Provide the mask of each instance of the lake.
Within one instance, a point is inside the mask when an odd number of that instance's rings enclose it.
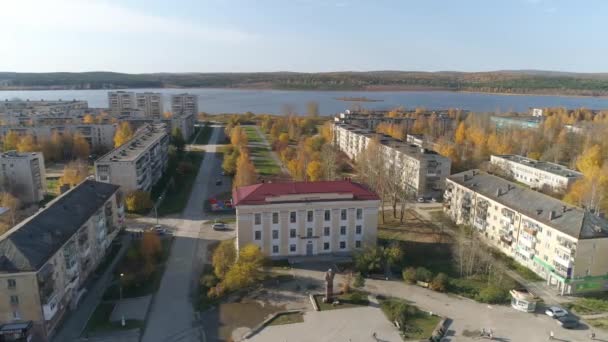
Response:
[[[273,90],[223,89],[192,88],[194,89],[129,89],[133,91],[140,92],[146,91],[161,92],[165,98],[165,110],[169,109],[169,95],[177,93],[187,92],[199,95],[199,110],[209,113],[239,113],[246,112],[279,114],[284,113],[285,106],[289,106],[299,113],[306,113],[306,103],[313,101],[318,103],[321,114],[329,115],[348,109],[357,104],[369,109],[390,109],[400,106],[410,109],[421,107],[429,109],[438,109],[457,108],[479,112],[503,112],[512,111],[525,112],[531,107],[560,107],[573,108],[608,109],[608,98],[526,95],[513,95],[436,91],[394,91],[376,92],[354,91],[295,91]],[[17,98],[35,100],[68,100],[75,99],[88,101],[90,107],[108,107],[107,90],[49,90],[47,91],[0,91],[0,100]],[[381,101],[375,102],[354,102],[338,100],[337,98],[364,98]]]

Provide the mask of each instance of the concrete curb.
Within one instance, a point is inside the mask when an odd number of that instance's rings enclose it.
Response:
[[[240,340],[242,341],[246,340],[256,335],[257,334],[264,328],[273,320],[277,317],[281,315],[289,314],[294,313],[300,313],[303,311],[301,310],[286,310],[288,311],[283,311],[272,314],[266,318],[263,322],[251,329],[251,331],[244,335],[242,339]]]
[[[314,295],[313,294],[309,294],[309,298],[315,311],[320,311],[320,310],[314,298]]]

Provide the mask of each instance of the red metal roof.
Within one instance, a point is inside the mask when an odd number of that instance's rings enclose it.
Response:
[[[345,180],[343,181],[329,181],[307,182],[291,182],[263,183],[241,187],[233,190],[233,203],[235,206],[240,205],[258,205],[270,203],[266,201],[266,197],[295,194],[312,194],[335,193],[343,194],[352,193],[355,200],[378,200],[379,198],[376,194],[368,189],[364,185],[350,181]]]

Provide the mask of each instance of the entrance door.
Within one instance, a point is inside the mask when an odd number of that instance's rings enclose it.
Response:
[[[313,246],[312,241],[308,241],[307,245],[306,246],[306,255],[309,256],[313,255]]]

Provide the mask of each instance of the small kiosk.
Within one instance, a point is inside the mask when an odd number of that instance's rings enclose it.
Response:
[[[511,305],[514,309],[525,312],[533,312],[536,310],[536,306],[539,298],[525,289],[515,289],[510,291],[512,297],[511,301]]]

